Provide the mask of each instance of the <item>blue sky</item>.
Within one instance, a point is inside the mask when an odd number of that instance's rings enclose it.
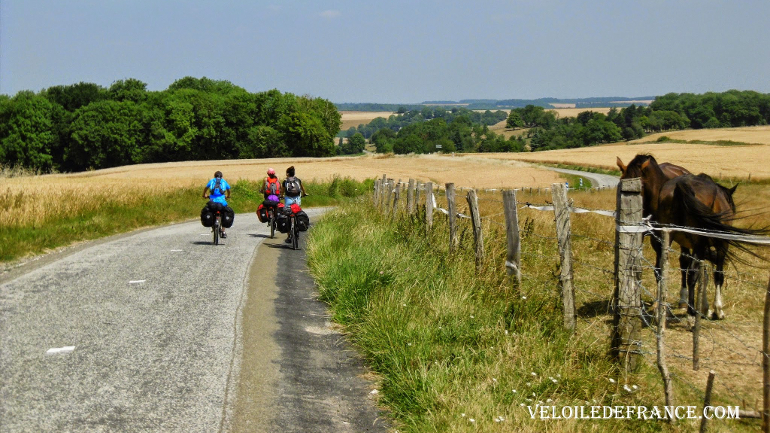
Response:
[[[508,0],[317,1],[195,0],[1,0],[0,5],[0,93],[12,95],[21,90],[38,91],[54,85],[92,82],[106,87],[118,79],[136,78],[148,84],[149,90],[162,90],[184,75],[227,80],[254,93],[271,89],[326,98],[334,102],[410,103],[431,100],[538,98],[542,97],[579,98],[598,96],[651,96],[674,92],[702,92],[734,89],[770,92],[770,0],[614,0],[610,1]]]

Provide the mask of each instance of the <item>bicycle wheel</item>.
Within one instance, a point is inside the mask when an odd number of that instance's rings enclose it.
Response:
[[[271,240],[275,237],[274,235],[276,227],[276,224],[275,211],[268,210],[269,215],[270,235]]]
[[[212,227],[213,235],[213,244],[218,246],[219,240],[220,231],[221,217],[217,215],[214,222],[214,226]]]
[[[299,232],[296,226],[296,219],[293,215],[291,219],[291,224],[292,242],[292,246],[295,251],[299,248],[298,240]]]

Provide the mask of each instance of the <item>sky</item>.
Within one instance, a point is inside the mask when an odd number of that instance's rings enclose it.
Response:
[[[0,94],[13,95],[22,90],[39,91],[52,86],[88,82],[107,87],[119,79],[134,78],[145,82],[149,90],[164,90],[176,80],[188,76],[227,80],[252,92],[272,90],[324,98],[334,102],[418,103],[426,100],[573,98],[618,96],[635,97],[680,93],[720,92],[733,89],[770,93],[770,0],[610,0],[572,1],[550,0],[413,0],[407,1],[319,0],[307,1],[211,0],[0,0]]]

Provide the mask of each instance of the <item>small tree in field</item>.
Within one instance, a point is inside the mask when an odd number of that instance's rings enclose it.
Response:
[[[343,143],[340,147],[340,152],[343,154],[357,154],[363,152],[366,144],[366,140],[361,133],[356,133],[348,139],[347,143]]]

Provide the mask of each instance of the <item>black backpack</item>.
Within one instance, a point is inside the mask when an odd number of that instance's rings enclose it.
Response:
[[[299,196],[301,191],[300,186],[300,181],[294,176],[286,178],[285,183],[285,193],[287,196],[294,197]]]
[[[211,187],[211,193],[213,193],[218,190],[219,195],[220,194],[224,194],[224,192],[221,187],[221,183],[222,179],[220,178],[215,178],[216,180],[214,185],[212,189]]]

